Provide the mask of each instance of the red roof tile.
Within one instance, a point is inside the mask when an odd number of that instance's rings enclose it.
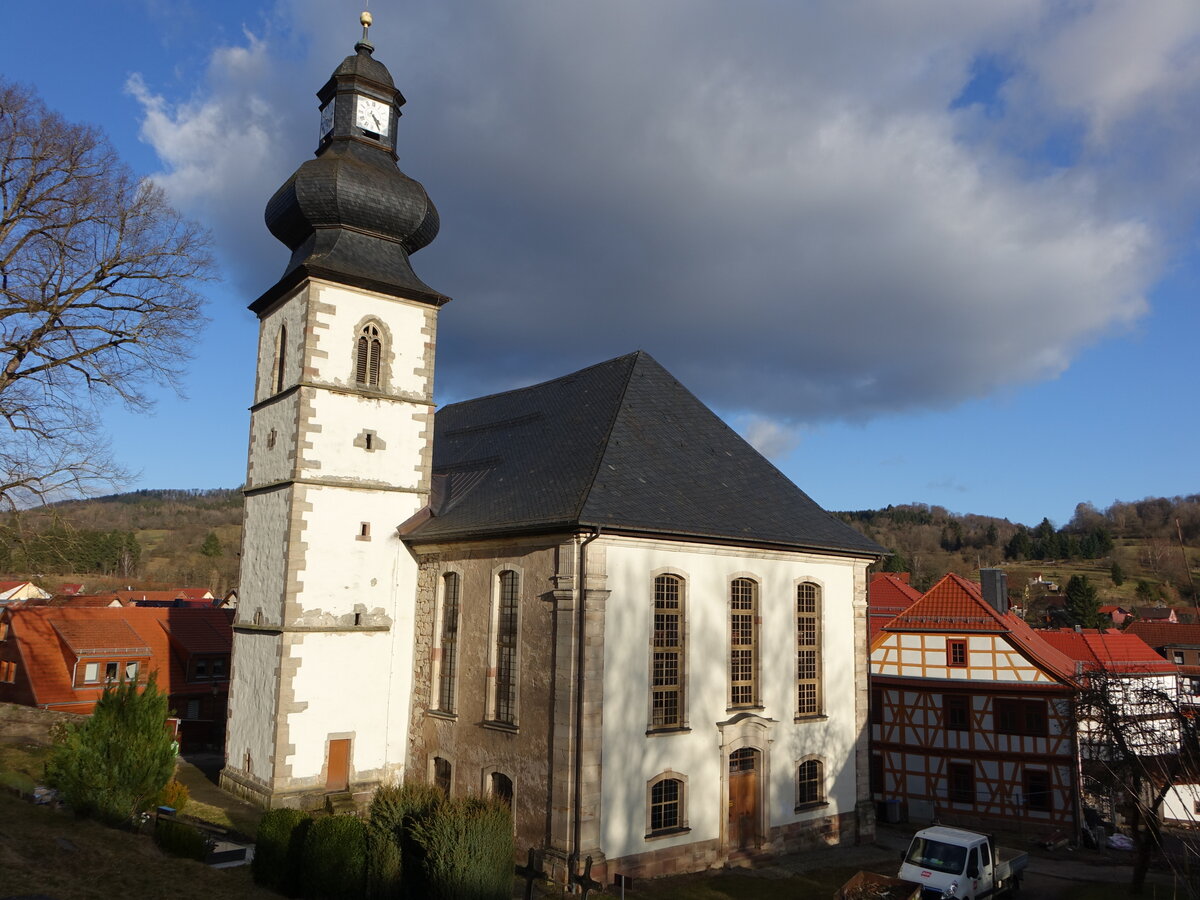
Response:
[[[1146,642],[1136,635],[1109,630],[1102,633],[1094,631],[1076,631],[1071,628],[1041,632],[1042,639],[1072,659],[1081,663],[1089,670],[1102,669],[1112,672],[1152,674],[1174,672],[1176,667],[1153,650]]]
[[[1124,633],[1137,635],[1153,648],[1177,645],[1190,646],[1200,646],[1200,624],[1176,624],[1157,622],[1139,622],[1135,621],[1126,628]]]
[[[1000,614],[983,597],[980,585],[951,572],[944,577],[920,599],[884,627],[885,631],[976,633],[1006,633],[1011,641],[1032,662],[1065,682],[1075,678],[1075,662],[1046,642],[1015,613]]]
[[[87,620],[56,621],[51,624],[70,650],[77,655],[83,654],[112,653],[141,655],[148,656],[150,652],[146,642],[123,620],[108,618]]]
[[[872,577],[868,590],[870,633],[869,638],[873,639],[882,629],[885,624],[921,597],[921,593],[907,582],[907,573],[875,573]]]

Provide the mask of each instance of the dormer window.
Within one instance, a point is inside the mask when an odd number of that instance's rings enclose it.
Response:
[[[380,377],[382,350],[382,337],[380,327],[372,322],[362,326],[357,339],[356,352],[356,367],[355,380],[357,384],[376,388],[380,387]]]

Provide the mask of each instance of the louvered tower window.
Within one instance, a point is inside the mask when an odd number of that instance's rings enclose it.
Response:
[[[757,584],[752,580],[740,577],[731,583],[730,601],[729,652],[730,706],[757,706],[758,632],[757,624],[758,612]]]
[[[356,374],[355,379],[358,384],[370,387],[380,387],[380,371],[382,351],[382,342],[380,329],[377,325],[369,323],[360,330],[357,342],[356,359]]]

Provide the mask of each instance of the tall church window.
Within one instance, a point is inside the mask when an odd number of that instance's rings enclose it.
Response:
[[[673,575],[658,575],[654,581],[652,642],[651,653],[651,728],[679,728],[685,725],[684,667],[685,663],[685,644],[683,579]]]
[[[758,702],[758,584],[751,579],[739,578],[731,581],[729,621],[729,661],[730,707],[756,706]]]
[[[441,757],[435,757],[433,761],[433,767],[434,785],[441,791],[444,796],[449,797],[450,795],[452,783],[452,766],[449,760]]]
[[[686,806],[686,777],[669,770],[657,776],[648,783],[647,798],[647,839],[659,835],[675,834],[688,829]]]
[[[519,589],[519,574],[513,571],[507,570],[500,573],[495,646],[495,672],[493,714],[492,718],[495,722],[512,725],[516,722],[518,601]]]
[[[381,360],[382,354],[382,338],[379,326],[373,323],[368,323],[362,327],[357,338],[356,355],[356,370],[355,381],[360,385],[371,387],[380,387]]]
[[[804,582],[797,585],[796,599],[797,695],[797,717],[816,716],[821,712],[821,630],[820,625],[821,603],[820,588],[816,584]]]
[[[455,709],[458,622],[459,618],[459,575],[452,572],[443,576],[442,610],[439,646],[440,653],[438,679],[437,710],[452,714]]]
[[[506,775],[500,772],[492,772],[490,776],[490,787],[492,796],[499,800],[511,808],[513,801],[513,784],[511,779]]]
[[[822,763],[816,759],[810,759],[800,763],[797,769],[797,798],[796,803],[797,809],[824,802],[824,791],[823,768]]]
[[[286,357],[287,333],[286,324],[280,326],[276,351],[276,355],[274,376],[274,389],[276,393],[281,392],[284,386],[284,373]]]

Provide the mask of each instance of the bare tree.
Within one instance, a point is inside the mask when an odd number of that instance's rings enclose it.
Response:
[[[84,491],[100,482],[115,483],[123,474],[111,458],[99,424],[102,405],[116,399],[135,409],[148,408],[147,386],[167,385],[178,390],[177,375],[204,320],[196,283],[212,275],[208,234],[173,209],[158,186],[133,174],[97,128],[69,123],[46,108],[30,89],[0,80],[0,419],[8,429],[0,448],[0,504],[12,508]]]
[[[1077,727],[1082,770],[1093,784],[1104,786],[1115,809],[1122,815],[1135,847],[1131,894],[1141,895],[1152,860],[1157,853],[1175,870],[1178,896],[1196,898],[1200,891],[1191,877],[1190,857],[1195,855],[1196,846],[1183,847],[1184,853],[1163,853],[1162,804],[1177,785],[1195,783],[1200,775],[1200,724],[1190,708],[1182,704],[1175,673],[1117,671],[1098,666],[1083,676],[1077,698]]]

